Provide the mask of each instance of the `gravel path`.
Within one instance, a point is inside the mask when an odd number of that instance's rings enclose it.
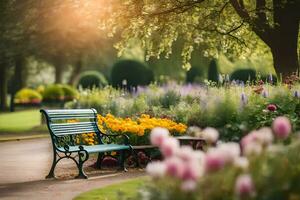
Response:
[[[41,139],[35,139],[0,143],[1,160],[0,161],[0,199],[71,199],[81,193],[92,189],[101,187],[129,179],[144,176],[144,172],[139,170],[133,169],[126,173],[113,170],[95,170],[90,167],[86,167],[88,174],[90,178],[88,180],[78,179],[72,179],[78,173],[75,164],[70,160],[65,160],[58,164],[56,172],[58,179],[48,180],[44,178],[47,174],[50,168],[52,160],[52,152],[50,140],[49,138],[45,138]],[[93,163],[93,158],[92,160],[85,165],[88,166]]]

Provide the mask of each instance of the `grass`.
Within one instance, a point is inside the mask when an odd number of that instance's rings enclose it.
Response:
[[[126,198],[132,197],[136,194],[138,189],[148,180],[147,177],[141,177],[132,180],[112,185],[98,189],[93,190],[83,193],[76,197],[75,196],[75,200],[116,200],[120,199],[118,195],[122,194],[122,197],[128,197]]]
[[[37,127],[41,124],[41,117],[40,112],[36,109],[34,110],[30,110],[18,111],[10,113],[1,113],[0,116],[0,133],[8,133],[12,132],[17,133],[32,131],[35,127],[36,129],[34,130],[39,132],[45,129],[41,127]]]

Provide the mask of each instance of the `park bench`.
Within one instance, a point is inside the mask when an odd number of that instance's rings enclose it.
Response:
[[[84,162],[88,160],[89,154],[96,153],[98,154],[97,164],[100,168],[102,158],[108,153],[113,151],[119,152],[119,159],[120,169],[126,170],[124,165],[126,153],[128,150],[131,154],[132,149],[130,145],[128,136],[124,134],[105,134],[100,131],[97,124],[97,111],[94,109],[72,109],[50,110],[41,109],[40,112],[45,116],[52,142],[53,150],[53,162],[49,173],[45,178],[54,178],[55,176],[54,171],[56,166],[59,161],[65,158],[73,160],[77,165],[79,172],[78,176],[75,178],[88,178],[83,169]],[[98,144],[92,145],[78,144],[77,138],[86,133],[95,133]],[[117,144],[117,141],[121,141],[123,144]]]

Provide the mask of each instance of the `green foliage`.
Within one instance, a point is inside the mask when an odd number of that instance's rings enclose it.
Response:
[[[163,108],[167,108],[167,109],[171,107],[171,106],[175,106],[179,103],[180,99],[180,95],[177,92],[170,90],[165,93],[165,94],[160,97],[160,103]]]
[[[252,69],[241,69],[234,71],[230,76],[230,78],[231,80],[242,81],[245,83],[248,81],[252,82],[253,81],[256,79],[256,71]]]
[[[217,62],[214,58],[210,63],[209,65],[208,72],[208,80],[214,82],[218,83],[219,75],[218,67]]]
[[[91,89],[94,87],[103,87],[107,85],[108,83],[106,79],[103,74],[97,71],[86,71],[81,74],[77,85],[82,87],[84,89],[88,88]]]
[[[20,104],[27,103],[40,103],[42,99],[42,98],[41,94],[34,90],[29,88],[23,88],[16,93],[15,98],[15,103],[22,103]]]
[[[137,61],[131,60],[122,60],[118,62],[112,67],[111,78],[112,85],[115,87],[124,87],[130,90],[134,87],[136,87],[140,85],[147,85],[151,83],[154,79],[154,76],[152,70],[151,70],[144,64]]]

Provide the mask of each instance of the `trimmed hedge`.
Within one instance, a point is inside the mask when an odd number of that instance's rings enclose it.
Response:
[[[154,79],[154,75],[152,70],[150,69],[144,64],[137,61],[131,60],[122,60],[116,63],[115,63],[113,67],[112,66],[111,77],[111,81],[113,86],[116,87],[124,87],[128,89],[128,90],[132,90],[132,88],[136,87],[139,85],[147,85],[151,83]]]
[[[209,65],[208,72],[208,80],[214,82],[216,82],[216,84],[219,80],[219,74],[217,62],[214,58],[210,63]]]
[[[193,66],[190,70],[186,72],[186,82],[189,83],[193,83],[198,81],[196,80],[203,76],[203,74],[202,70],[198,67]]]
[[[256,78],[256,71],[252,69],[239,69],[235,71],[231,74],[230,78],[231,80],[242,81],[245,83],[248,81],[252,81],[251,82],[255,80]]]
[[[101,73],[97,71],[86,71],[81,74],[77,85],[78,87],[80,86],[85,89],[87,88],[92,89],[94,87],[102,87],[107,85],[108,83],[104,75]]]

